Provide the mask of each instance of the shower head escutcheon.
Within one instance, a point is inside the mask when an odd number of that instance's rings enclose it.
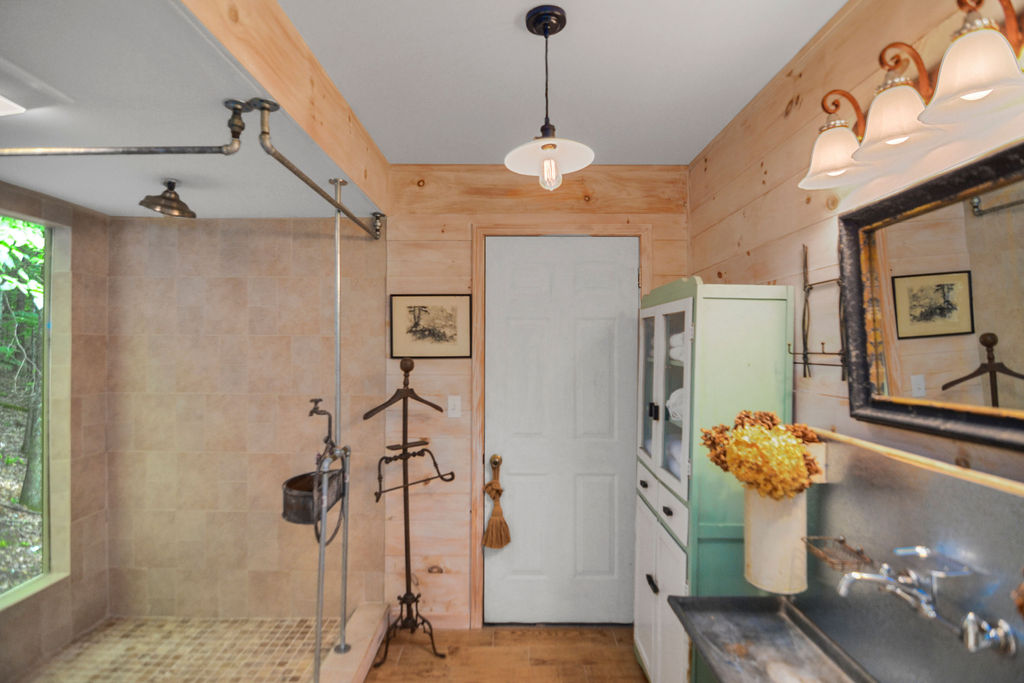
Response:
[[[196,218],[196,214],[181,200],[175,188],[178,181],[173,179],[166,179],[164,183],[166,190],[158,195],[148,195],[139,202],[141,206],[166,215],[175,217]]]

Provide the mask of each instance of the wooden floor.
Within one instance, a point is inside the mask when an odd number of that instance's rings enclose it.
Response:
[[[472,630],[440,631],[434,633],[438,651],[448,655],[443,659],[432,656],[427,635],[420,631],[413,634],[402,631],[391,644],[387,660],[381,667],[372,669],[365,681],[406,682],[420,680],[475,682],[601,681],[642,682],[646,679],[634,656],[632,627],[495,626]]]

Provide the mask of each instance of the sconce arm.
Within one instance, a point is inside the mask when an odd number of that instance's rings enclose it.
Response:
[[[934,92],[934,88],[929,74],[918,51],[907,43],[897,41],[885,46],[879,54],[879,62],[881,67],[886,70],[893,70],[905,67],[906,59],[899,51],[903,51],[913,62],[917,72],[917,90],[926,104],[930,102]]]
[[[849,101],[853,108],[856,118],[854,125],[853,130],[858,140],[862,139],[864,135],[866,123],[864,114],[859,104],[855,98],[850,92],[840,89],[835,89],[828,92],[822,99],[821,105],[826,114],[833,114],[839,111],[840,101],[837,97],[842,97]]]
[[[1015,11],[1010,0],[999,0],[1000,6],[1002,7],[1004,15],[1004,25],[1003,32],[1011,46],[1016,56],[1020,56],[1022,44],[1024,44],[1024,37],[1021,32],[1019,22]],[[958,7],[963,11],[967,12],[979,10],[985,0],[957,0]]]

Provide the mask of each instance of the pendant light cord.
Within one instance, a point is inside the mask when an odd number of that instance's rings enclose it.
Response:
[[[550,27],[546,22],[544,28],[545,50],[545,92],[545,125],[550,125],[549,114],[549,106],[548,83],[549,79],[548,58],[548,40],[550,31]]]

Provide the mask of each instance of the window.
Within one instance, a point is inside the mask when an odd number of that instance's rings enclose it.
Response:
[[[43,433],[44,380],[47,319],[45,282],[46,276],[47,230],[43,225],[0,215],[0,497],[0,593],[4,593],[47,571],[45,542],[46,516],[46,464]]]

